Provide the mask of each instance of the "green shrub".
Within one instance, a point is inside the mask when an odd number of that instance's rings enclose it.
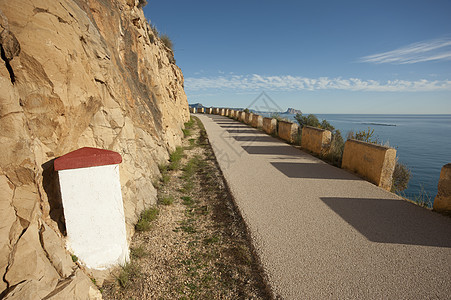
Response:
[[[374,129],[371,129],[369,126],[367,130],[361,130],[354,133],[353,131],[348,132],[347,138],[349,139],[353,139],[369,143],[377,144],[381,144],[381,142],[375,137],[374,136]]]
[[[139,0],[138,7],[139,8],[141,8],[147,5],[147,0]]]
[[[341,165],[345,143],[340,131],[338,130],[337,130],[332,133],[332,135],[330,147],[327,153],[324,158],[328,161],[334,165],[338,167],[341,167]]]
[[[395,193],[399,193],[407,189],[411,174],[410,170],[407,167],[407,166],[397,161],[395,167],[393,174],[393,177],[391,191]]]
[[[161,40],[164,45],[172,51],[173,49],[173,43],[169,36],[166,34],[161,34],[160,37]]]

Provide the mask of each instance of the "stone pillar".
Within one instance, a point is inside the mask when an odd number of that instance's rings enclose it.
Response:
[[[92,269],[105,269],[118,264],[124,265],[129,259],[129,253],[126,232],[125,220],[119,173],[119,164],[122,160],[121,154],[112,151],[86,147],[74,151],[60,157],[54,161],[54,168],[58,173],[67,233],[67,246],[79,259],[83,264]]]
[[[288,143],[293,143],[295,140],[296,136],[298,132],[298,126],[297,124],[285,121],[279,121],[278,124],[278,136],[284,140],[290,142]]]
[[[201,107],[203,108],[198,108],[198,113],[205,113],[205,108]]]
[[[276,133],[277,127],[277,120],[273,118],[263,118],[263,129],[266,133],[271,135],[274,133]]]
[[[247,117],[247,114],[249,113],[247,113],[243,111],[244,112],[241,112],[239,120],[240,121],[244,123]]]
[[[433,204],[433,209],[436,211],[451,212],[451,163],[443,166],[441,170],[440,177],[438,185],[438,192]]]
[[[251,126],[255,128],[262,128],[263,124],[263,117],[259,115],[254,114],[252,117]]]
[[[190,107],[189,109],[190,113],[196,113],[196,108],[194,107]]]
[[[391,190],[393,173],[396,162],[396,151],[395,149],[383,146],[351,139],[346,141],[343,154],[342,164],[342,168],[349,170],[356,173],[371,182],[389,191]]]
[[[219,109],[217,108],[213,108],[213,114],[218,115],[219,113]]]
[[[302,129],[302,133],[301,146],[305,149],[319,155],[320,154],[324,154],[330,146],[331,138],[331,132],[327,130],[317,128],[308,126],[304,126]]]
[[[213,113],[213,109],[211,108],[206,108],[205,111],[206,109],[206,114],[212,114]]]
[[[253,113],[246,113],[245,121],[243,121],[247,124],[250,124],[252,120],[253,116]]]

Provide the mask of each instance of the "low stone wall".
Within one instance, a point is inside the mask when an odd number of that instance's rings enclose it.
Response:
[[[252,113],[246,113],[245,121],[243,121],[247,124],[250,124],[252,120],[254,114]]]
[[[387,190],[390,190],[392,185],[392,177],[396,161],[396,150],[392,148],[387,147],[355,140],[347,140],[344,149],[342,163],[342,168],[349,170],[356,173],[371,182]]]
[[[243,111],[243,113],[242,111],[239,117],[239,121],[243,122],[244,123],[247,117],[248,113],[247,113]]]
[[[298,131],[298,125],[294,123],[283,121],[279,121],[278,124],[278,136],[284,140],[290,142],[288,143],[293,143],[295,140],[296,135]]]
[[[277,130],[277,120],[273,118],[263,118],[263,129],[266,133],[271,135],[275,133]]]
[[[433,209],[436,211],[451,212],[451,162],[450,164],[444,165],[441,170],[440,177],[438,185],[438,192],[433,204]]]
[[[259,115],[254,114],[252,117],[251,126],[257,128],[262,128],[263,126],[263,117]]]
[[[305,149],[319,155],[320,154],[324,154],[330,146],[331,138],[331,132],[327,130],[317,128],[309,126],[304,126],[302,129],[302,133],[301,146]]]

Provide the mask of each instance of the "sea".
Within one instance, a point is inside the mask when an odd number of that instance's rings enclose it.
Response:
[[[321,120],[326,120],[336,128],[340,130],[345,140],[349,131],[374,130],[374,137],[384,144],[396,149],[398,160],[409,168],[411,172],[411,176],[408,187],[403,193],[406,198],[413,199],[424,198],[429,199],[432,203],[437,193],[437,187],[440,175],[441,168],[446,164],[451,162],[451,115],[398,115],[390,114],[386,115],[376,114],[314,114]],[[287,114],[281,114],[281,117],[287,118],[293,120],[295,115]]]

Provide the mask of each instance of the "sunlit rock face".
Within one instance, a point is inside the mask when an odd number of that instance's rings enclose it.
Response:
[[[151,182],[159,176],[158,164],[166,160],[170,151],[180,144],[183,124],[189,117],[187,99],[184,92],[182,71],[175,65],[173,53],[151,31],[138,0],[63,0],[59,1],[31,0],[0,1],[0,41],[1,49],[0,72],[0,271],[1,276],[0,289],[3,297],[13,299],[43,298],[49,295],[72,298],[74,293],[83,298],[98,296],[91,282],[84,272],[80,272],[65,249],[65,227],[57,176],[53,169],[53,159],[82,147],[94,147],[116,151],[122,155],[123,161],[120,165],[121,186],[124,203],[128,238],[133,234],[133,226],[144,207],[156,202],[156,192]]]

